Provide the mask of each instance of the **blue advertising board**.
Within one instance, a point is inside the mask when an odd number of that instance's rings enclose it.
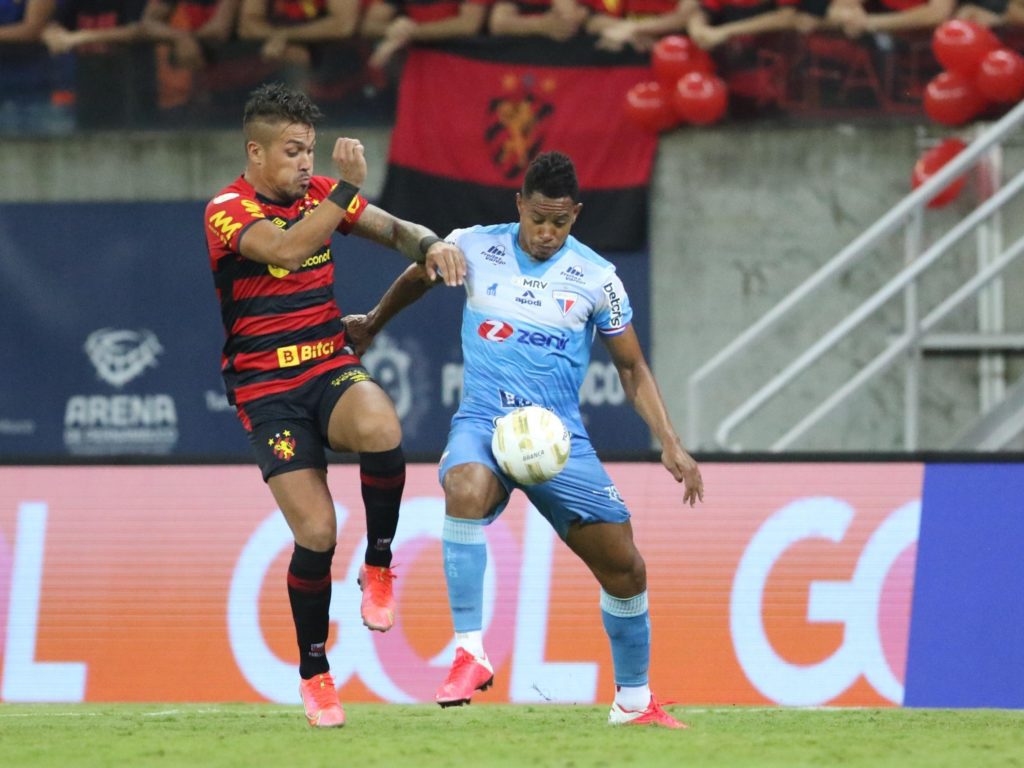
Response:
[[[1024,707],[1024,613],[1021,609],[1024,584],[1021,550],[1024,533],[1024,474],[1020,464],[927,464],[925,471],[921,523],[910,632],[904,704],[908,706],[952,707]]]
[[[0,352],[0,457],[19,459],[129,455],[248,460],[250,453],[244,433],[224,395],[219,370],[223,334],[201,226],[204,202],[171,203],[65,203],[0,205],[0,317],[5,339]],[[461,393],[459,331],[463,293],[438,288],[392,321],[363,362],[393,397],[402,420],[406,451],[423,456],[439,455]],[[598,343],[581,396],[584,420],[599,451],[646,451],[649,446],[648,430],[626,401],[614,368]],[[336,293],[344,313],[367,311],[407,263],[402,256],[357,237],[337,238]],[[629,292],[641,343],[649,338],[648,260],[645,253],[610,254]]]

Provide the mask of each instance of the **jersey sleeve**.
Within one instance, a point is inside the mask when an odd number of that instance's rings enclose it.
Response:
[[[596,300],[593,316],[596,327],[602,335],[611,336],[621,334],[632,320],[632,309],[622,282],[614,270],[610,270],[600,285],[600,294]]]
[[[474,231],[479,227],[475,226],[468,228],[460,228],[452,230],[444,239],[445,242],[452,245],[459,245],[459,239],[466,234]]]
[[[229,191],[215,197],[207,205],[205,218],[208,240],[219,242],[230,251],[239,252],[239,243],[241,235],[249,226],[257,221],[265,219],[265,215],[258,203],[254,200],[243,196],[237,192]]]

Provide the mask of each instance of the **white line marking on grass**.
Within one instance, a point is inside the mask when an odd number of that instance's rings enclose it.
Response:
[[[0,718],[16,718],[23,717],[23,718],[44,716],[48,718],[53,717],[94,717],[99,716],[103,713],[91,712],[55,712],[45,711],[47,712],[33,713],[0,713]]]
[[[687,713],[710,713],[714,714],[725,713],[735,713],[740,714],[745,713],[778,711],[793,712],[807,711],[816,712],[840,712],[873,709],[901,709],[897,707],[888,707],[884,706],[876,707],[841,706],[786,706],[782,705],[770,706],[754,706],[738,705],[726,707],[698,708],[676,703],[666,706],[674,706],[683,707]]]
[[[0,719],[6,718],[69,717],[107,717],[113,715],[124,717],[138,716],[145,717],[155,717],[177,715],[221,715],[236,714],[236,710],[214,707],[205,707],[194,709],[169,709],[154,711],[129,713],[117,712],[75,711],[56,712],[48,710],[35,712],[0,712]],[[298,707],[287,708],[278,706],[269,707],[265,709],[257,709],[252,712],[261,716],[276,715],[294,717]]]

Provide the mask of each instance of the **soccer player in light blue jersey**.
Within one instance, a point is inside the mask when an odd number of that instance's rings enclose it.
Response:
[[[626,394],[661,445],[661,461],[677,482],[684,483],[684,504],[703,500],[703,485],[698,465],[680,443],[632,326],[629,299],[613,265],[569,234],[582,207],[574,165],[566,155],[549,151],[532,161],[517,199],[518,223],[457,229],[445,239],[462,250],[467,262],[466,297],[462,328],[464,367],[463,399],[453,421],[438,473],[446,499],[443,557],[457,645],[455,661],[435,698],[442,707],[469,703],[474,692],[490,687],[494,675],[482,643],[484,576],[486,566],[485,527],[503,511],[512,490],[519,487],[560,536],[593,572],[601,586],[600,609],[611,646],[616,690],[608,721],[613,724],[651,724],[678,729],[686,726],[664,711],[648,687],[650,636],[645,563],[634,542],[629,512],[591,445],[579,412],[579,390],[589,363],[591,341],[596,331],[608,349]],[[571,455],[565,469],[550,481],[522,487],[501,471],[490,450],[494,419],[514,407],[536,403],[557,413],[571,433]],[[392,316],[424,294],[432,285],[421,265],[413,265],[396,280],[368,315],[346,317],[347,336],[362,351]]]

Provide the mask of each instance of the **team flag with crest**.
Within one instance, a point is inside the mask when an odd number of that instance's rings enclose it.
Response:
[[[572,157],[579,177],[583,207],[573,233],[591,247],[600,250],[639,250],[647,244],[647,190],[658,138],[634,125],[624,114],[625,93],[635,84],[650,77],[647,59],[635,54],[616,54],[595,50],[592,38],[560,43],[540,39],[493,38],[473,40],[440,48],[421,47],[411,50],[404,67],[381,205],[394,214],[429,226],[443,236],[454,228],[516,220],[514,193],[520,188],[526,167],[537,154],[557,149]]]

